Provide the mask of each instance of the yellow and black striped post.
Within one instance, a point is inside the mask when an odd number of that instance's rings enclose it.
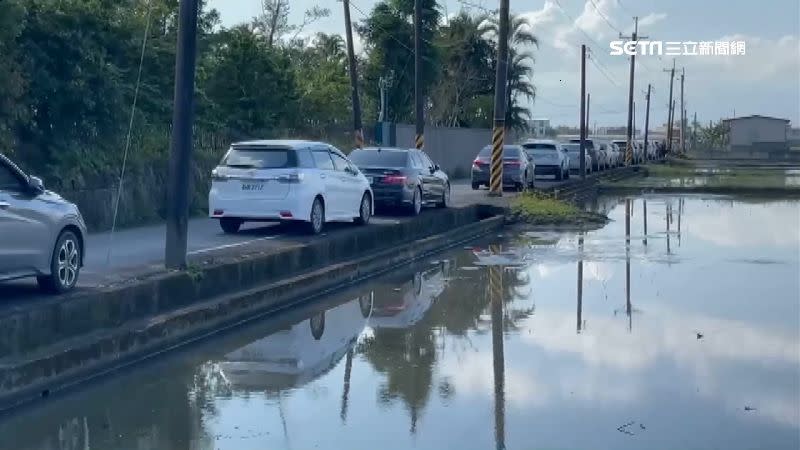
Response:
[[[633,148],[632,143],[629,139],[626,146],[625,161],[625,165],[629,167],[632,163],[633,159]]]
[[[355,148],[360,149],[364,148],[364,142],[363,129],[355,129],[354,134]]]
[[[492,149],[490,167],[490,190],[489,195],[498,196],[502,196],[503,162],[503,154],[504,136],[505,130],[504,121],[497,121],[493,130],[492,141]]]
[[[415,148],[421,150],[424,148],[424,134],[416,134],[415,139]]]

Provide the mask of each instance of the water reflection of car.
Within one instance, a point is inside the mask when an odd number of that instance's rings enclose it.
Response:
[[[393,290],[376,295],[374,302],[372,316],[370,320],[371,326],[377,329],[402,328],[410,327],[422,319],[435,300],[444,290],[447,284],[446,279],[449,265],[446,261],[441,266],[425,271],[416,273],[411,280],[396,283],[402,286],[397,290]]]
[[[277,332],[249,344],[225,355],[219,365],[221,372],[234,387],[262,389],[272,391],[284,390],[303,385],[323,375],[335,366],[355,343],[363,330],[372,311],[372,295],[364,295],[358,298],[314,315]]]

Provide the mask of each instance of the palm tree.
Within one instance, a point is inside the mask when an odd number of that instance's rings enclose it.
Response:
[[[523,50],[524,46],[531,46],[538,47],[538,39],[533,33],[532,27],[526,17],[518,15],[512,15],[509,19],[509,63],[507,67],[507,96],[506,123],[508,127],[525,130],[530,113],[527,108],[520,106],[518,96],[521,95],[528,100],[534,100],[536,91],[532,81],[533,67],[527,63],[533,63],[534,59],[530,52]],[[493,16],[480,26],[479,31],[485,35],[497,36],[499,32],[499,25],[497,16]]]

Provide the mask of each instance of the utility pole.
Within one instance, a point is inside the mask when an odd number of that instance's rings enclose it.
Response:
[[[631,54],[630,63],[629,92],[628,107],[628,115],[627,138],[626,156],[625,160],[627,165],[631,164],[633,156],[632,139],[633,115],[634,71],[635,73],[635,54]],[[627,39],[635,43],[638,42],[639,38],[647,39],[647,36],[638,36],[638,16],[634,17],[635,22],[633,34],[629,37],[619,34],[620,39]]]
[[[635,100],[633,104],[632,117],[633,117],[632,124],[632,136],[634,140],[636,136],[636,105]]]
[[[198,12],[198,0],[180,0],[174,90],[173,123],[169,164],[169,181],[167,191],[165,265],[168,269],[185,269],[187,265],[188,218],[190,202],[189,190],[191,183],[192,137],[194,94],[194,84],[196,64],[196,43]]]
[[[681,77],[681,98],[680,104],[681,106],[680,133],[681,153],[685,154],[685,120],[684,97],[684,88],[685,68],[682,68]]]
[[[415,122],[416,126],[415,147],[421,150],[424,146],[424,120],[422,82],[422,62],[421,51],[422,29],[422,7],[421,0],[414,0],[414,49],[415,69],[414,74],[415,96]]]
[[[691,146],[694,152],[697,148],[696,134],[698,125],[697,118],[697,114],[695,110],[694,115],[694,117],[692,125],[692,137]]]
[[[646,95],[646,115],[645,119],[644,142],[644,151],[645,157],[647,157],[649,133],[649,120],[650,102],[651,88],[651,84],[648,84],[648,87]]]
[[[584,43],[581,47],[581,100],[580,113],[581,117],[579,122],[580,126],[580,169],[581,179],[586,179],[586,166],[585,168],[586,150],[585,144],[586,136],[586,107],[585,103],[586,97],[586,46]]]
[[[673,57],[673,65],[671,69],[664,69],[664,71],[670,73],[670,79],[669,100],[668,109],[667,134],[667,153],[671,152],[672,146],[672,135],[673,101],[673,86],[675,71],[675,60]]]
[[[593,133],[591,133],[591,128],[589,127],[590,113],[590,93],[587,93],[586,106],[586,123],[585,127],[586,131],[586,136],[588,139],[588,136]]]
[[[354,52],[349,0],[343,0],[344,10],[344,15],[346,30],[346,41],[348,57],[349,74],[351,83],[352,104],[355,148],[363,148],[364,142],[360,103],[358,88],[358,83],[356,62]]]
[[[490,196],[502,196],[503,153],[506,107],[506,84],[508,56],[509,10],[509,0],[500,0],[499,19],[499,28],[494,107],[494,125],[492,137],[492,154],[490,166]]]

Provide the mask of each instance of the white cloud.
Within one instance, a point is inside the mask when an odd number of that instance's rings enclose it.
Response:
[[[663,13],[651,13],[639,20],[639,27],[646,27],[654,25],[663,20],[667,18],[667,14]]]

